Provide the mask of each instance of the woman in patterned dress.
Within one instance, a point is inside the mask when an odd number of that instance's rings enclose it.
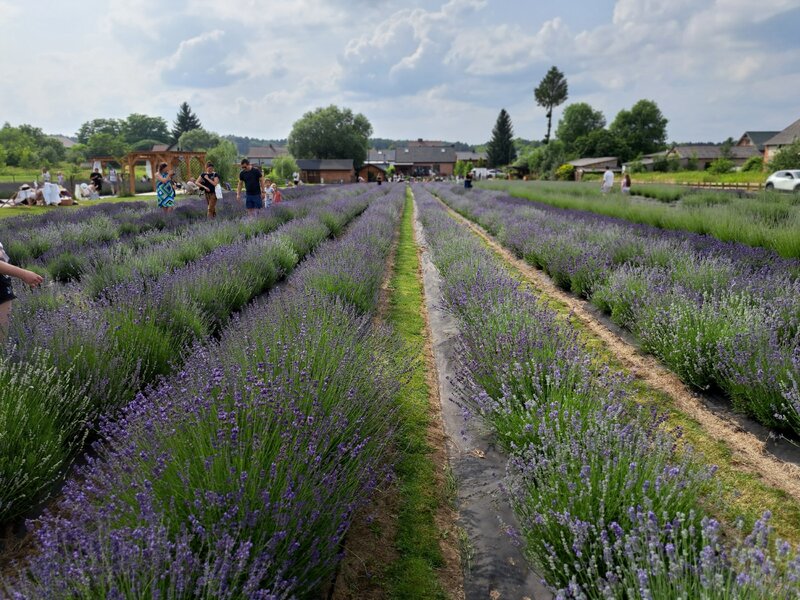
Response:
[[[170,212],[174,210],[175,200],[175,191],[173,181],[173,175],[167,172],[167,162],[162,162],[159,166],[156,176],[156,190],[158,202],[158,206],[162,208],[165,212]]]

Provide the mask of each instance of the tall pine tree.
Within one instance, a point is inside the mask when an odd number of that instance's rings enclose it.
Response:
[[[564,102],[568,96],[568,88],[567,81],[563,73],[554,65],[548,72],[534,92],[535,97],[537,104],[547,110],[546,116],[548,120],[547,133],[544,139],[545,144],[549,144],[553,109]]]
[[[492,132],[492,137],[487,146],[488,162],[490,167],[496,167],[511,164],[516,158],[516,150],[513,143],[513,129],[509,114],[505,109],[501,109],[495,125]]]
[[[171,133],[171,143],[176,143],[182,134],[188,131],[202,127],[198,117],[193,113],[187,101],[180,105]]]

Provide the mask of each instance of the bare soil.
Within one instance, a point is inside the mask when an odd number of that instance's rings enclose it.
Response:
[[[458,221],[464,223],[494,251],[515,268],[540,292],[564,305],[592,334],[601,340],[612,354],[632,375],[652,388],[668,395],[677,409],[700,424],[710,437],[725,444],[731,450],[732,460],[738,468],[757,475],[769,486],[782,490],[800,502],[800,467],[795,450],[785,443],[777,452],[770,432],[765,428],[716,404],[713,400],[696,393],[680,380],[678,376],[664,366],[653,356],[645,354],[619,332],[612,331],[608,324],[588,302],[577,298],[557,287],[546,274],[518,258],[502,246],[481,227],[448,208],[449,214]]]

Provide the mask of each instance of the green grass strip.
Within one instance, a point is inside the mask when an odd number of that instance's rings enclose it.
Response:
[[[739,198],[731,194],[712,191],[690,194],[675,202],[653,200],[636,197],[638,187],[635,183],[630,197],[615,192],[603,197],[596,183],[553,182],[528,182],[492,180],[480,183],[479,187],[503,191],[514,196],[566,209],[586,211],[669,230],[678,230],[710,235],[724,241],[729,241],[770,249],[787,258],[800,258],[800,206],[796,195],[776,192],[760,192],[756,198]],[[663,187],[662,194],[673,195],[677,189]],[[651,192],[658,193],[657,186],[649,186]]]
[[[410,378],[401,395],[400,420],[402,424],[399,445],[401,455],[397,469],[397,484],[400,497],[397,534],[395,545],[399,558],[387,567],[387,583],[390,598],[405,599],[445,599],[448,595],[441,589],[436,571],[444,562],[439,543],[442,535],[435,523],[435,514],[446,502],[444,487],[436,483],[436,467],[431,458],[432,449],[425,438],[430,423],[429,406],[429,388],[427,384],[424,352],[425,342],[425,322],[423,316],[423,290],[419,275],[419,263],[413,228],[413,200],[409,188],[402,218],[393,276],[391,280],[391,293],[388,320],[405,342],[414,367]]]

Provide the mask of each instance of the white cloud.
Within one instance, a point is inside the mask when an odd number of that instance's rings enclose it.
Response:
[[[242,46],[237,41],[220,29],[215,29],[181,41],[173,54],[167,58],[158,62],[162,80],[169,85],[193,88],[209,88],[224,87],[245,76],[242,72],[236,72],[236,61]]]
[[[669,136],[679,140],[723,139],[745,129],[779,129],[797,118],[798,61],[800,10],[796,0],[761,0],[755,10],[750,0],[593,0],[591,7],[548,0],[533,3],[522,0],[247,0],[237,2],[133,0],[83,3],[48,0],[34,3],[0,0],[0,55],[0,81],[0,102],[5,120],[35,124],[53,132],[74,132],[83,121],[98,117],[123,117],[132,112],[160,115],[171,121],[181,101],[187,100],[206,126],[217,131],[264,137],[285,137],[295,119],[316,107],[336,102],[368,115],[378,136],[455,138],[473,142],[486,141],[500,108],[509,109],[518,135],[536,138],[544,133],[544,111],[534,103],[532,91],[551,65],[557,65],[568,77],[571,102],[586,101],[603,111],[609,121],[640,98],[653,98],[670,120]],[[19,22],[36,24],[36,44]],[[92,35],[73,35],[89,28]]]

